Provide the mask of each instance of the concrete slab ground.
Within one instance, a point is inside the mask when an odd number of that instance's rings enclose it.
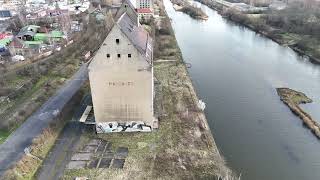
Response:
[[[108,143],[106,146],[105,151],[107,152],[111,152],[112,151],[111,147],[112,149],[112,144],[113,143],[109,142]]]
[[[118,168],[122,169],[124,165],[125,161],[124,159],[114,159],[112,163],[112,164],[111,168]]]
[[[97,167],[98,163],[99,163],[99,159],[95,159],[91,161],[90,162],[87,167],[88,168],[92,169]]]
[[[67,166],[67,169],[81,169],[86,167],[87,163],[87,161],[70,161]]]
[[[82,151],[78,151],[81,152],[92,153],[96,152],[96,151],[98,147],[96,146],[91,146],[87,145],[87,147],[86,145]]]
[[[101,142],[102,141],[98,139],[94,139],[90,141],[87,145],[92,146],[98,146]]]
[[[125,159],[128,155],[128,148],[124,147],[119,147],[116,151],[115,157],[119,159]]]
[[[76,152],[71,156],[71,160],[67,166],[66,168],[69,169],[77,169],[86,168],[90,169],[101,168],[123,168],[125,161],[125,159],[128,155],[129,151],[127,147],[119,147],[116,151],[112,151],[112,144],[109,142],[98,139],[93,139],[86,144],[79,150]]]
[[[105,146],[108,144],[110,144],[110,143],[103,141],[102,141],[100,145],[98,147],[97,152],[103,152],[105,150]]]
[[[100,164],[99,163],[99,168],[109,168],[109,167],[111,163],[112,159],[108,158],[102,158]]]
[[[93,153],[77,153],[75,154],[71,157],[72,162],[73,161],[87,161],[91,160],[92,156],[93,158]]]
[[[112,152],[105,152],[102,156],[105,158],[111,158],[111,160],[114,156],[114,153]]]

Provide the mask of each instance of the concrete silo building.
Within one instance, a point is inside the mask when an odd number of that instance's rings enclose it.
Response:
[[[139,24],[136,17],[124,12],[115,23],[112,29],[93,59],[89,66],[89,77],[92,97],[96,128],[98,133],[128,131],[150,131],[158,127],[158,122],[154,117],[153,108],[154,90],[153,67],[153,44],[152,39],[146,31]]]

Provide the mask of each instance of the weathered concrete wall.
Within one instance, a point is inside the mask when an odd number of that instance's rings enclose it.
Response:
[[[151,66],[142,56],[126,36],[121,31],[119,27],[115,25],[92,61],[89,67],[89,76],[94,110],[95,118],[97,123],[114,122],[122,122],[141,121],[152,127],[154,122],[153,111],[153,75]],[[119,39],[119,44],[116,43],[116,39]],[[106,57],[108,53],[111,57]],[[127,57],[129,53],[132,57]],[[121,57],[117,57],[119,53]]]

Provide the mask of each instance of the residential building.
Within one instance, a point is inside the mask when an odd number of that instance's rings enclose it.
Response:
[[[18,6],[16,5],[21,5],[22,4],[21,0],[8,0],[7,3],[11,5]]]
[[[13,56],[17,55],[26,56],[32,56],[32,54],[36,53],[26,45],[21,39],[14,37],[10,43],[8,44],[8,48],[11,55]]]
[[[144,19],[148,19],[154,15],[153,11],[151,10],[153,9],[147,8],[139,8],[141,9],[137,9],[138,15],[139,15],[139,19],[146,18]]]
[[[148,132],[158,127],[158,121],[154,118],[153,107],[154,91],[153,68],[153,43],[152,39],[139,23],[136,17],[138,15],[131,16],[130,13],[125,11],[116,22],[100,48],[97,52],[89,66],[89,76],[93,105],[94,114],[97,133],[118,132],[128,132],[137,131]]]
[[[153,9],[153,0],[136,0],[137,5],[137,9],[144,8],[145,8]]]
[[[11,18],[12,16],[12,14],[10,10],[0,10],[0,20],[6,20]]]
[[[122,14],[122,13],[126,11],[130,16],[131,17],[135,16],[134,14],[138,15],[137,18],[140,19],[143,17],[148,19],[149,18],[154,15],[153,8],[153,1],[151,0],[123,0],[123,2],[120,8],[117,12],[116,19],[120,17]]]
[[[32,41],[35,35],[38,31],[40,28],[40,26],[33,25],[30,25],[23,27],[17,35],[18,38],[22,40],[28,41]]]
[[[136,0],[136,8],[139,15],[139,19],[143,18],[142,17],[147,19],[153,16],[154,15],[153,0]]]

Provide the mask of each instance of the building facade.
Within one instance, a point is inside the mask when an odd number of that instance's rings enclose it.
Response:
[[[141,22],[145,19],[151,19],[149,18],[153,17],[154,13],[153,13],[152,9],[148,8],[139,8],[141,9],[137,9],[138,15],[139,15],[139,19],[142,20]]]
[[[137,4],[137,9],[146,8],[153,9],[153,0],[136,0]]]
[[[93,105],[97,133],[117,132],[126,131],[150,131],[158,126],[157,121],[154,117],[153,110],[153,100],[154,96],[153,89],[153,68],[152,64],[153,56],[153,50],[152,39],[146,31],[131,17],[125,12],[120,17],[115,24],[93,59],[89,66],[89,76]]]

